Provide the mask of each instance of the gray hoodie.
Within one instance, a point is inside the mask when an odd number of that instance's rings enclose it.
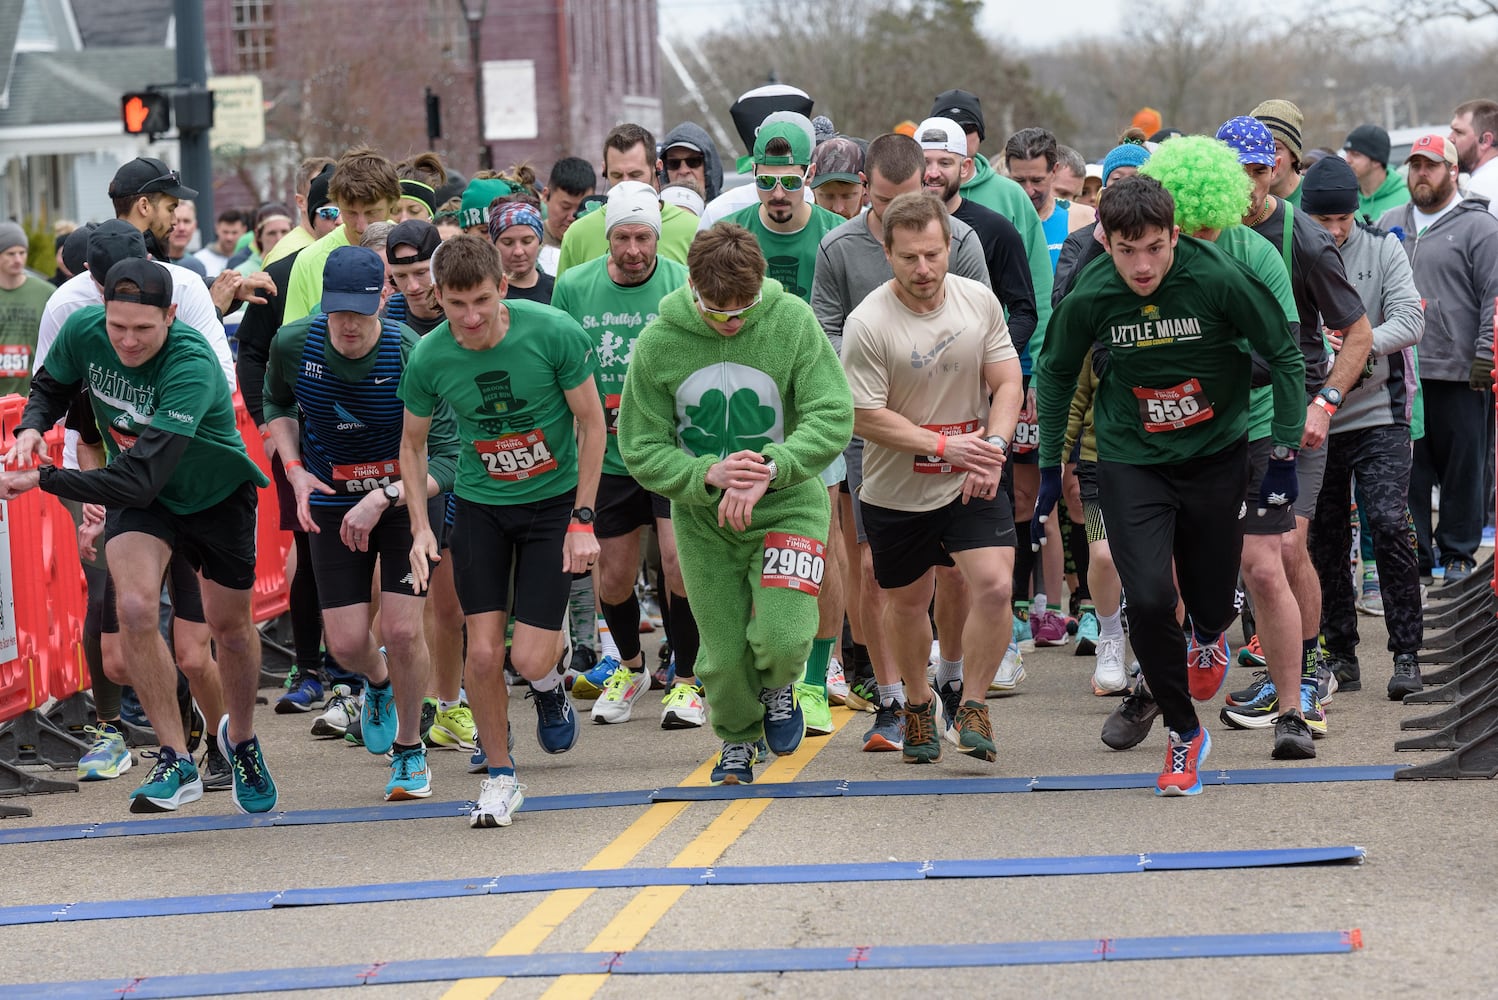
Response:
[[[710,202],[722,192],[723,170],[716,146],[706,131],[696,123],[688,121],[675,127],[666,136],[660,147],[662,159],[666,150],[683,143],[689,144],[703,152],[705,160],[704,170],[706,190],[704,194],[704,202]],[[661,176],[662,185],[670,182],[662,169]]]
[[[1358,290],[1373,330],[1372,373],[1358,380],[1333,417],[1331,432],[1338,433],[1394,424],[1409,425],[1417,385],[1414,351],[1424,329],[1424,318],[1409,261],[1395,235],[1355,225],[1340,251],[1348,278]]]
[[[1488,199],[1468,196],[1423,233],[1417,234],[1413,203],[1387,211],[1379,221],[1379,227],[1388,231],[1397,226],[1404,232],[1404,248],[1411,263],[1415,284],[1424,302],[1425,328],[1419,353],[1421,379],[1468,383],[1474,358],[1479,351],[1486,357],[1492,357],[1494,306],[1498,293],[1498,219],[1488,213]]]

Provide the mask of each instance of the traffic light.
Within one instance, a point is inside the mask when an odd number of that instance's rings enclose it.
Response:
[[[170,96],[165,92],[148,91],[125,94],[122,99],[122,120],[126,134],[155,136],[166,133],[171,125]]]

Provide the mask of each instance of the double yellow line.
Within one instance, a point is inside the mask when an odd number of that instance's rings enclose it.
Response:
[[[690,887],[672,886],[643,888],[591,942],[587,950],[607,953],[633,950]],[[555,890],[525,916],[487,952],[489,956],[531,954],[597,890],[591,888]],[[713,864],[769,806],[771,799],[745,799],[733,802],[670,862],[671,867],[701,867]],[[583,870],[621,868],[629,864],[693,803],[688,802],[664,802],[653,806],[583,866]],[[756,777],[756,783],[792,782],[832,738],[805,739],[797,755],[777,759]],[[542,997],[552,1000],[579,1000],[593,996],[609,978],[607,974],[562,975]],[[443,1000],[485,1000],[505,981],[502,976],[459,981],[444,994]],[[698,786],[707,784],[714,761],[710,759],[692,772],[680,785]],[[847,709],[833,709],[833,734],[857,714]]]

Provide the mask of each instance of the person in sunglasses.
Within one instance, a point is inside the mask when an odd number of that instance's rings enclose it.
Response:
[[[294,207],[298,222],[272,249],[263,253],[262,265],[268,272],[271,265],[300,251],[331,231],[337,224],[336,206],[332,206],[327,192],[334,162],[331,158],[319,156],[306,158],[298,165]]]
[[[805,719],[794,689],[817,632],[817,594],[825,577],[830,503],[817,474],[838,457],[852,435],[852,400],[835,352],[808,305],[766,276],[767,263],[752,233],[724,221],[697,236],[688,255],[690,284],[664,296],[658,318],[639,335],[625,380],[619,419],[619,449],[628,469],[642,487],[670,498],[683,578],[695,604],[713,611],[699,622],[704,655],[699,662],[714,732],[724,743],[710,777],[714,784],[749,784],[755,764],[796,751],[805,735]]]
[[[692,182],[705,201],[711,201],[721,193],[723,177],[721,160],[716,147],[709,135],[701,126],[689,121],[681,124],[670,130],[662,143],[660,186],[687,181]]]

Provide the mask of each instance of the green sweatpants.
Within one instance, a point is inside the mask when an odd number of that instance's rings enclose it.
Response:
[[[763,705],[759,699],[760,690],[781,688],[795,681],[808,658],[818,623],[817,597],[796,589],[762,586],[765,534],[783,532],[825,542],[829,528],[830,509],[826,491],[813,479],[814,490],[797,490],[799,502],[763,504],[754,511],[754,525],[744,534],[716,525],[716,511],[683,510],[682,505],[672,505],[683,579],[698,620],[701,644],[696,671],[703,684],[711,722],[718,737],[727,742],[753,742],[763,736]]]

